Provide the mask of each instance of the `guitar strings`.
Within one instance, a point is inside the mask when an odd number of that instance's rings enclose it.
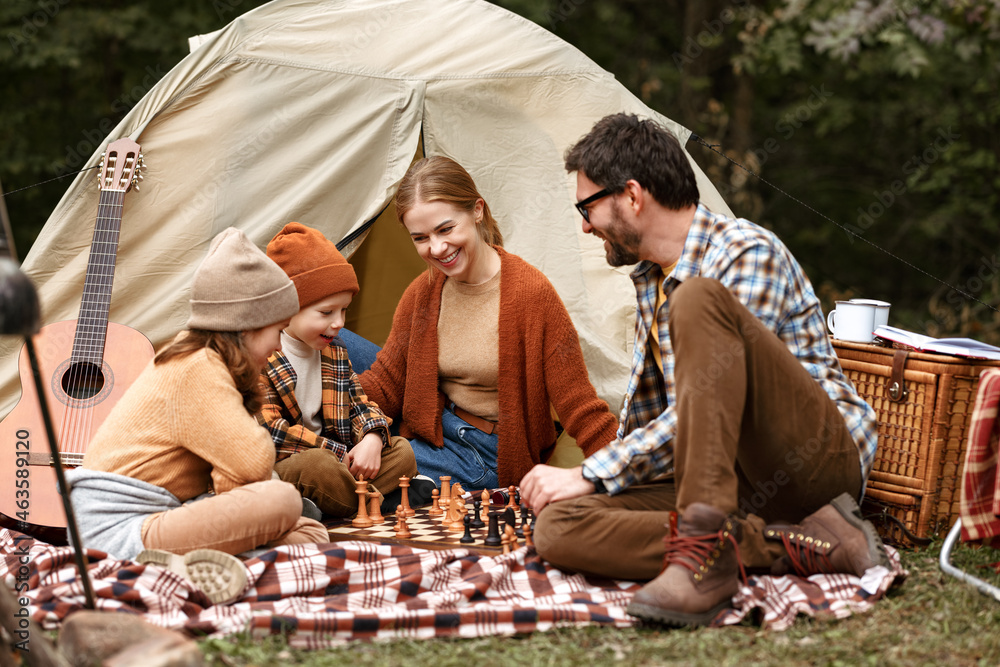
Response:
[[[97,313],[106,304],[109,309],[125,189],[111,189],[112,182],[103,185],[99,197],[97,220],[89,255],[88,269],[74,343],[66,389],[72,400],[81,402],[84,409],[93,397],[103,391],[109,379],[105,377],[103,359],[107,336],[107,313]],[[63,444],[59,451],[82,456],[93,434],[95,417],[93,409],[64,411],[60,439]],[[112,154],[108,159],[108,167],[113,171],[117,156]],[[127,187],[127,181],[120,186]]]

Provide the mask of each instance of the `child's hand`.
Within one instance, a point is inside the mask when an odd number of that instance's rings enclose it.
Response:
[[[381,463],[381,452],[383,444],[381,436],[377,433],[371,432],[366,435],[346,454],[345,459],[351,473],[356,478],[362,477],[366,480],[370,480],[378,474]]]

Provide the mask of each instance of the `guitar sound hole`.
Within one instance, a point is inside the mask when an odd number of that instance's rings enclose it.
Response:
[[[99,393],[103,387],[105,382],[104,374],[98,366],[89,362],[79,362],[71,365],[62,378],[62,387],[66,394],[76,400],[86,400]]]

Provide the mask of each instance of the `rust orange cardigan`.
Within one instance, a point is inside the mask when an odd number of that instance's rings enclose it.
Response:
[[[501,260],[498,379],[499,424],[498,433],[498,476],[500,485],[517,484],[533,465],[546,461],[557,437],[550,410],[551,402],[562,424],[588,457],[614,439],[618,422],[590,384],[577,333],[569,315],[551,283],[541,272],[520,258],[497,247]],[[443,446],[442,420],[445,398],[438,388],[438,347],[437,324],[445,275],[436,271],[431,282],[424,272],[409,285],[396,308],[389,338],[371,368],[359,377],[365,392],[391,418],[402,421],[399,432],[406,438],[418,438],[439,447]]]

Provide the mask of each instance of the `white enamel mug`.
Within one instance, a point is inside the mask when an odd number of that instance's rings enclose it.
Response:
[[[888,321],[889,312],[891,304],[885,301],[872,299],[859,299],[850,299],[851,303],[858,303],[872,305],[876,307],[875,322],[875,328],[882,326],[887,325]]]
[[[875,305],[850,301],[836,301],[836,308],[828,313],[827,320],[828,327],[834,338],[846,341],[868,343],[872,342],[874,338],[873,334],[877,309]]]

